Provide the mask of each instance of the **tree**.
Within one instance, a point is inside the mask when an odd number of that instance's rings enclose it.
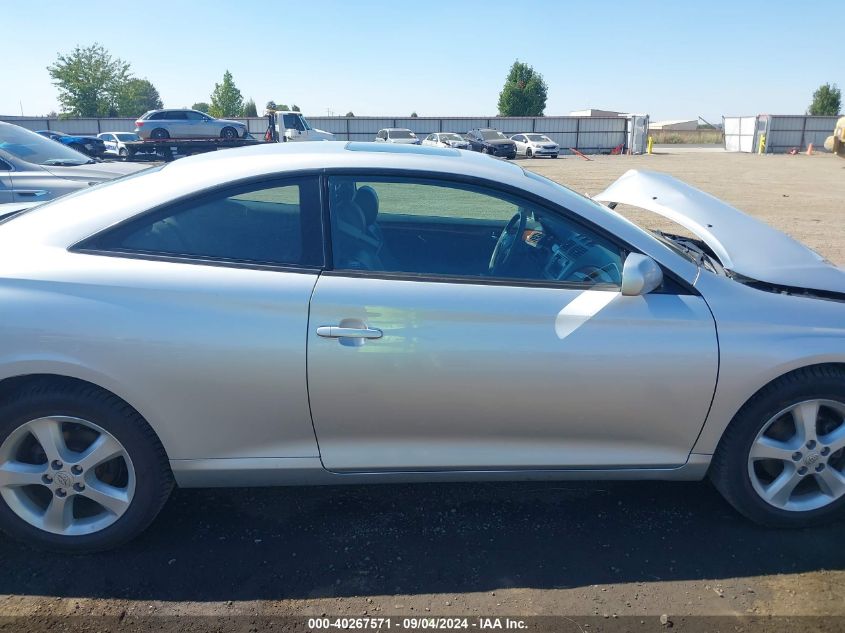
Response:
[[[841,106],[841,90],[834,84],[825,83],[818,88],[813,94],[813,100],[807,112],[810,115],[835,115],[839,114]]]
[[[251,98],[245,102],[243,106],[243,113],[242,113],[244,117],[258,117],[255,101]]]
[[[348,117],[354,118],[355,116],[353,112],[352,111],[348,111],[345,116]]]
[[[294,104],[291,106],[291,110],[294,112],[300,112],[300,109],[298,105]]]
[[[543,116],[547,98],[547,86],[541,74],[537,73],[532,67],[516,60],[509,71],[505,84],[499,96],[498,107],[500,116]]]
[[[191,109],[197,110],[208,114],[210,107],[208,103],[204,102],[199,102],[192,104]]]
[[[241,92],[236,86],[233,80],[232,74],[226,69],[221,84],[215,83],[215,87],[211,95],[209,114],[215,117],[225,117],[240,116],[243,110],[243,100]]]
[[[150,110],[161,109],[163,105],[157,90],[149,80],[133,78],[126,81],[118,90],[115,106],[118,116],[129,117],[137,117]]]
[[[418,118],[418,115],[416,111],[413,111],[410,116],[412,118]]]
[[[77,46],[70,54],[59,54],[56,62],[47,69],[54,83],[58,88],[63,114],[73,116],[106,116],[116,111],[117,96],[123,86],[129,79],[129,64],[118,58],[114,58],[100,45],[96,43],[84,48]]]

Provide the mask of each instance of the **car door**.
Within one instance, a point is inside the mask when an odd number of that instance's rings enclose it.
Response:
[[[517,135],[512,138],[516,146],[516,151],[520,154],[524,154],[526,149],[526,137],[522,135]]]
[[[9,203],[13,201],[12,186],[11,173],[12,169],[11,165],[0,158],[0,204],[5,203]]]
[[[106,133],[97,136],[103,141],[106,153],[110,155],[117,155],[119,151],[118,143],[116,138],[114,135]]]
[[[192,111],[185,111],[182,113],[186,119],[180,124],[184,131],[182,136],[196,138],[212,137],[217,135],[211,131],[209,124],[205,121],[205,117],[201,113]]]
[[[683,465],[705,419],[714,390],[717,368],[717,344],[714,322],[703,299],[691,289],[669,280],[656,293],[635,297],[620,295],[620,272],[626,248],[561,210],[541,207],[495,189],[496,185],[470,185],[448,180],[337,175],[329,178],[333,269],[320,276],[312,296],[308,340],[308,382],[312,415],[325,468],[335,471],[378,471],[647,468]],[[508,275],[487,265],[501,240],[518,244],[531,264]],[[513,222],[521,208],[555,229],[527,227],[518,238]],[[360,212],[373,219],[372,204],[358,198],[377,196],[376,221],[361,223]]]
[[[307,400],[305,357],[309,298],[323,262],[318,178],[297,177],[226,187],[160,208],[96,236],[75,248],[81,258],[102,258],[102,262],[79,260],[79,265],[96,272],[85,277],[87,282],[104,286],[98,291],[102,301],[89,303],[107,329],[90,338],[83,334],[79,344],[97,354],[101,369],[146,396],[156,394],[151,406],[171,449],[170,459],[318,457]],[[76,314],[79,324],[85,315]]]

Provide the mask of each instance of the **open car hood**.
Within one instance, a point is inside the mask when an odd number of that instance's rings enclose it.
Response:
[[[845,270],[836,267],[810,248],[763,222],[748,215],[712,196],[666,174],[648,171],[630,170],[602,192],[592,198],[600,202],[625,204],[651,211],[677,223],[693,233],[710,247],[728,271],[756,280],[776,285],[841,293],[845,291]]]

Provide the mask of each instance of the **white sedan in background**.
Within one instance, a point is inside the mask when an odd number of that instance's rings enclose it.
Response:
[[[429,135],[423,140],[422,145],[438,147],[449,147],[459,149],[469,149],[469,143],[459,134],[451,132],[441,132],[439,133],[433,133]]]
[[[542,156],[547,156],[553,158],[557,158],[560,151],[560,146],[543,134],[533,133],[514,134],[511,139],[516,145],[518,155],[522,155],[528,158]]]
[[[142,140],[139,135],[133,132],[108,132],[98,134],[97,137],[104,141],[105,148],[104,155],[118,157],[125,160],[129,157],[129,151],[125,143],[130,142],[136,142]],[[149,153],[155,153],[151,149]],[[135,153],[142,153],[139,150]]]

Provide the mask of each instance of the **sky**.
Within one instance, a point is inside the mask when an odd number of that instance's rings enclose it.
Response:
[[[707,2],[516,0],[336,0],[248,2],[179,0],[131,2],[91,0],[27,2],[0,0],[0,30],[5,50],[0,91],[0,115],[42,115],[61,108],[46,68],[62,53],[97,42],[130,65],[134,75],[154,82],[166,107],[185,107],[208,98],[228,68],[245,99],[253,98],[261,112],[266,101],[298,105],[306,115],[344,114],[397,116],[496,115],[498,97],[510,65],[518,58],[542,74],[548,86],[547,115],[561,115],[577,109],[594,108],[650,114],[652,120],[704,118],[715,123],[724,115],[805,113],[814,90],[825,81],[845,86],[845,59],[841,47],[841,4],[835,0],[758,2],[711,0]]]

